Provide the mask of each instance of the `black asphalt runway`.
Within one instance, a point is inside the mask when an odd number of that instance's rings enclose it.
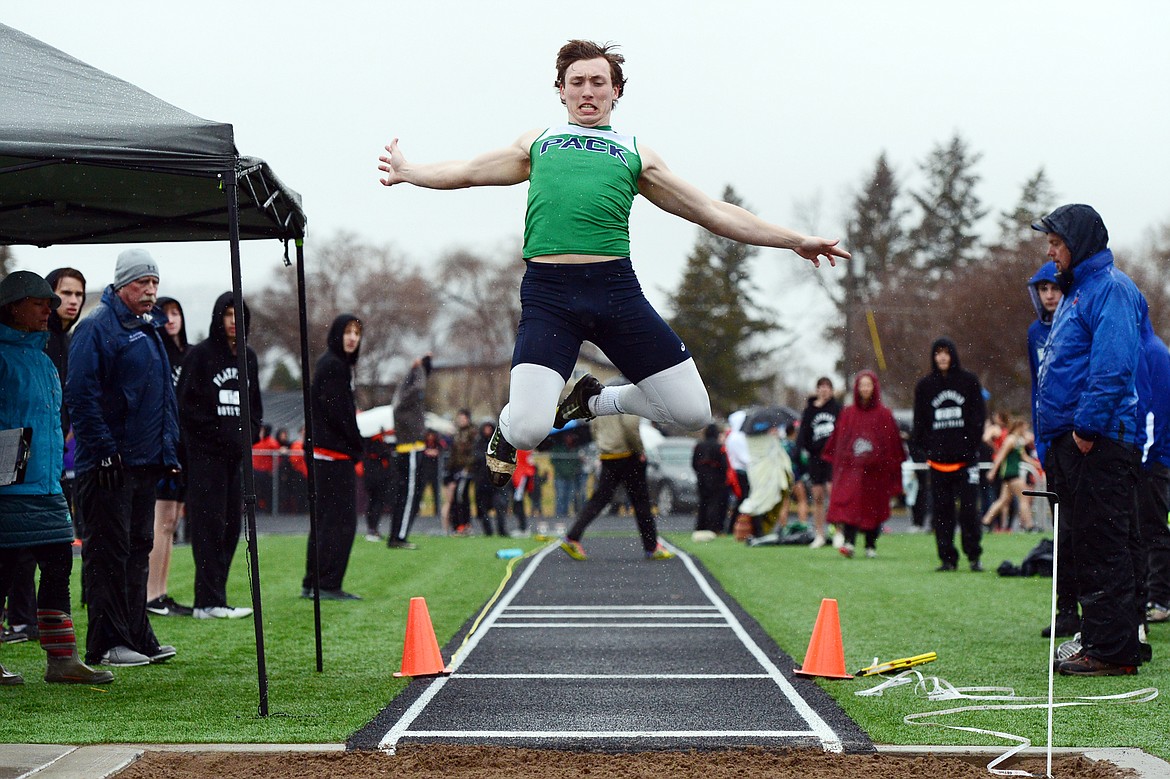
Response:
[[[812,747],[830,751],[873,752],[872,742],[814,682],[793,676],[794,663],[690,556],[683,554],[669,561],[646,561],[635,534],[585,537],[588,561],[573,561],[553,544],[518,564],[508,585],[466,642],[474,617],[442,651],[454,672],[449,676],[413,680],[404,692],[347,743],[350,748],[392,750],[406,743],[445,743],[621,752],[739,747]]]

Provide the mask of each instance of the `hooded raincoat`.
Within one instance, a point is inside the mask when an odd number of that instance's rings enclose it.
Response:
[[[904,459],[904,452],[897,424],[891,411],[882,403],[880,383],[876,374],[867,370],[858,373],[853,389],[853,404],[844,408],[839,414],[834,431],[822,450],[822,457],[833,465],[834,480],[826,521],[835,524],[847,524],[864,531],[875,530],[890,517],[890,500],[901,491],[901,464]],[[874,392],[868,403],[862,404],[858,390],[858,383],[863,376],[869,376],[874,384]]]

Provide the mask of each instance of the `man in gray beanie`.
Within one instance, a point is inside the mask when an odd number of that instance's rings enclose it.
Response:
[[[99,305],[77,325],[70,347],[65,396],[72,419],[76,441],[76,499],[86,533],[83,543],[83,581],[89,609],[86,661],[113,666],[129,666],[163,662],[176,654],[174,647],[160,645],[150,625],[145,607],[150,554],[153,544],[153,513],[155,484],[164,473],[177,471],[178,415],[169,362],[163,343],[167,316],[155,306],[159,281],[158,265],[148,252],[134,247],[118,255],[113,283],[105,288]]]

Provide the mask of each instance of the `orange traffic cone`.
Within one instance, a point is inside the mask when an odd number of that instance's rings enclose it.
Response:
[[[401,670],[393,674],[396,677],[416,677],[449,674],[451,670],[445,667],[440,652],[425,600],[421,597],[415,597],[410,599]]]
[[[794,673],[802,676],[847,679],[853,678],[846,670],[839,620],[837,600],[826,598],[822,601],[806,654],[804,665]]]

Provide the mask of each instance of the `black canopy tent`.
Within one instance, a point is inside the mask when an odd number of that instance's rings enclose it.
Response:
[[[32,245],[229,240],[237,329],[240,334],[239,367],[243,397],[252,379],[247,371],[239,243],[241,239],[275,238],[288,243],[295,242],[298,279],[302,375],[306,421],[306,460],[310,469],[310,523],[316,529],[311,416],[306,380],[309,374],[303,248],[306,220],[299,195],[281,182],[263,160],[238,155],[232,125],[203,120],[10,27],[0,23],[0,101],[5,119],[0,124],[0,244]],[[255,487],[251,468],[244,467],[244,489],[260,695],[260,715],[268,714],[258,559],[256,547]],[[242,402],[242,448],[250,458],[250,408]],[[316,605],[317,663],[321,670],[320,602]]]

